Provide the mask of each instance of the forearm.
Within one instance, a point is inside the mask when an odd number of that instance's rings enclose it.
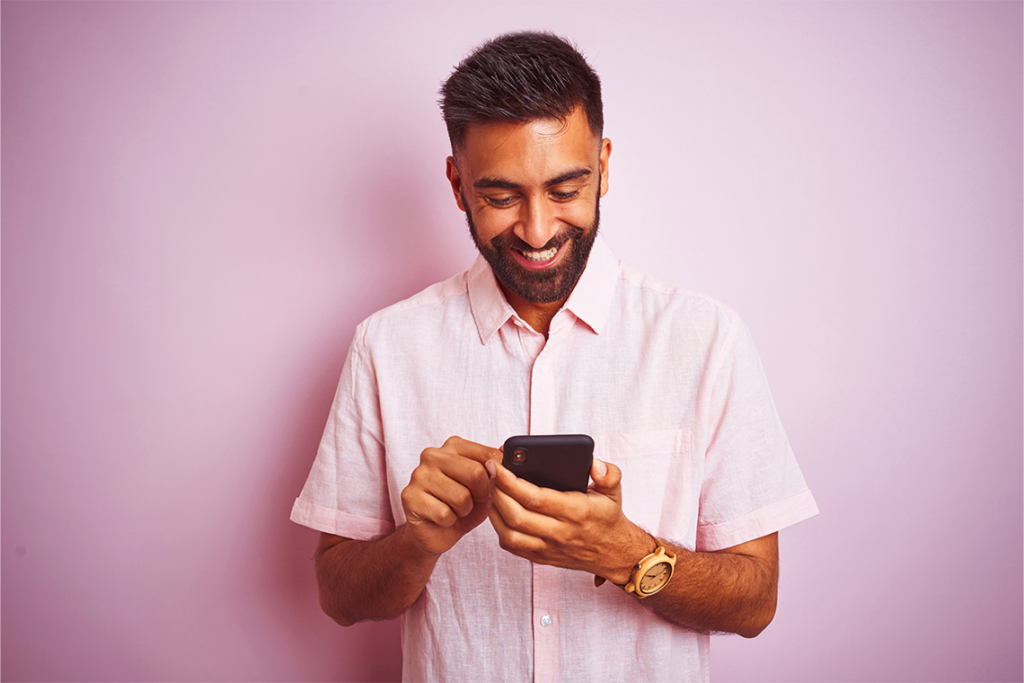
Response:
[[[403,525],[390,534],[371,541],[344,539],[324,533],[316,554],[316,570],[321,608],[339,624],[346,626],[368,619],[389,619],[399,616],[415,602],[430,576],[439,556],[423,552],[414,545],[409,537],[407,526]]]
[[[670,622],[700,632],[731,632],[750,638],[758,635],[773,619],[776,607],[778,571],[777,552],[777,535],[773,535],[720,552],[693,552],[663,541],[657,541],[677,557],[673,577],[661,592],[640,601],[645,605]],[[745,555],[746,550],[757,551]]]

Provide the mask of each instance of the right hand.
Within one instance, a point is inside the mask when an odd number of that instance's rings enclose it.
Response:
[[[447,551],[464,535],[480,524],[488,516],[494,484],[495,462],[503,457],[499,450],[452,436],[441,448],[427,448],[421,454],[420,463],[412,473],[409,485],[402,491],[401,498],[412,540],[419,550],[432,555],[439,555]]]

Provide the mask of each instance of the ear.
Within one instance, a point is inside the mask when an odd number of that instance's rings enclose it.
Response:
[[[448,156],[446,160],[446,175],[451,185],[454,196],[459,209],[464,212],[466,211],[462,197],[462,187],[461,178],[453,156]]]
[[[601,143],[601,150],[599,159],[601,182],[601,191],[600,196],[603,197],[607,194],[608,189],[609,163],[609,159],[612,147],[611,139],[604,138]]]

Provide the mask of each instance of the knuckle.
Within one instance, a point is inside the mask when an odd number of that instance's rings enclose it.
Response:
[[[564,515],[567,521],[574,525],[583,525],[587,520],[587,516],[580,508],[572,507],[565,511]]]
[[[471,496],[468,491],[463,490],[455,494],[452,504],[452,507],[458,515],[458,516],[463,517],[469,514],[473,508],[473,501]]]
[[[422,485],[423,480],[425,476],[424,466],[422,465],[415,468],[412,473],[410,477],[410,486],[417,485],[417,486]]]
[[[486,470],[482,464],[472,470],[471,478],[470,482],[473,487],[483,489],[488,485],[490,478]]]
[[[400,499],[404,510],[411,512],[413,511],[419,513],[424,506],[424,499],[423,490],[410,484],[401,492]]]
[[[506,524],[509,528],[518,529],[522,527],[523,521],[523,516],[520,510],[514,508],[506,511],[503,515]]]
[[[557,531],[551,534],[551,539],[556,545],[564,547],[573,545],[574,537],[567,531]]]
[[[436,462],[440,453],[439,449],[433,447],[424,449],[421,453],[420,460],[421,464],[428,464]]]
[[[439,526],[447,528],[455,524],[458,518],[453,510],[447,506],[442,507],[444,508],[439,509],[435,516],[433,521]]]
[[[499,544],[502,549],[511,552],[517,551],[522,549],[522,544],[520,540],[520,536],[513,532],[499,537]]]

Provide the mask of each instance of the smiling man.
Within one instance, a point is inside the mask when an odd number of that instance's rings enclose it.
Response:
[[[469,270],[370,317],[358,327],[313,469],[291,515],[293,520],[322,531],[316,561],[321,607],[340,624],[402,616],[405,680],[473,681],[708,680],[709,632],[755,636],[771,622],[776,608],[779,530],[818,512],[782,429],[750,336],[735,312],[712,300],[639,273],[617,261],[598,236],[600,198],[608,192],[611,142],[604,137],[600,81],[582,56],[566,41],[548,34],[520,33],[489,41],[461,63],[442,87],[442,108],[452,145],[446,175],[481,255]],[[539,489],[502,466],[498,446],[511,435],[589,433],[597,444],[587,493]]]
[[[509,303],[535,330],[546,334],[549,321],[569,296],[585,267],[598,230],[600,196],[607,192],[607,173],[611,142],[594,136],[584,111],[577,107],[563,119],[539,119],[522,123],[497,123],[469,127],[455,155],[447,159],[447,174],[460,209],[465,212],[472,237],[490,267]]]

